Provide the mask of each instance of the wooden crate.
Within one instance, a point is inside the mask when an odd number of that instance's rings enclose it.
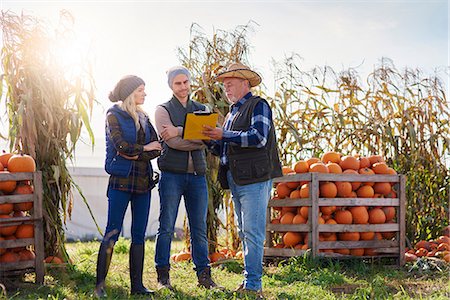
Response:
[[[405,264],[405,187],[406,179],[404,175],[369,175],[347,174],[305,173],[304,174],[287,175],[275,179],[273,183],[305,181],[310,184],[309,198],[297,199],[271,199],[268,205],[266,231],[266,245],[264,252],[264,257],[290,257],[303,255],[306,251],[289,248],[274,248],[272,244],[273,234],[277,232],[285,232],[289,231],[309,233],[309,248],[313,256],[318,256],[348,258],[352,256],[333,253],[318,252],[320,249],[365,248],[377,248],[378,257],[393,257],[398,259],[399,266]],[[392,206],[396,208],[396,222],[381,224],[351,224],[347,225],[339,224],[334,225],[324,224],[318,224],[319,206]],[[392,182],[397,186],[397,198],[319,198],[319,184],[322,181],[376,182]],[[350,241],[319,241],[320,232],[396,232],[396,237],[392,240]],[[282,207],[285,206],[309,206],[307,224],[271,224],[271,214],[273,207]],[[354,256],[355,257],[367,258],[369,256]]]
[[[8,240],[0,241],[0,248],[8,248],[21,247],[33,245],[35,253],[35,260],[22,261],[11,263],[1,263],[2,275],[15,274],[22,274],[30,271],[34,271],[36,275],[36,283],[43,284],[44,280],[44,241],[43,222],[42,199],[43,190],[42,185],[42,176],[41,172],[25,173],[12,173],[0,174],[0,181],[7,181],[12,180],[16,181],[23,180],[31,180],[34,188],[34,193],[27,195],[6,195],[0,196],[0,204],[5,203],[14,203],[33,202],[32,212],[31,216],[21,217],[16,217],[5,219],[0,219],[0,226],[17,225],[26,223],[34,225],[34,238],[13,240]]]

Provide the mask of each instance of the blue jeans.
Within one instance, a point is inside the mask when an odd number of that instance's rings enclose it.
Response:
[[[132,243],[137,244],[144,244],[145,240],[145,233],[147,226],[150,207],[150,198],[151,196],[150,191],[146,193],[133,193],[116,190],[108,188],[107,194],[108,198],[108,219],[104,237],[102,243],[106,243],[110,244],[116,242],[122,229],[124,217],[129,203],[130,201],[131,203],[132,223],[131,230]]]
[[[242,242],[244,258],[244,288],[257,291],[262,290],[263,255],[265,235],[267,207],[270,196],[272,185],[272,180],[245,185],[237,185],[233,179],[230,171],[227,171],[227,178],[231,192],[236,216],[238,221],[238,229],[239,236]]]
[[[179,206],[181,200],[181,196],[184,196],[185,206],[189,223],[191,248],[191,253],[197,274],[201,273],[203,269],[209,266],[208,250],[207,231],[206,221],[208,204],[208,196],[207,185],[205,175],[196,175],[189,173],[174,173],[173,172],[162,172],[159,184],[160,206],[159,226],[156,239],[155,263],[156,267],[165,267],[170,265],[170,251],[173,234]]]

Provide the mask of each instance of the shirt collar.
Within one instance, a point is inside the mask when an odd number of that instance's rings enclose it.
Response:
[[[236,107],[238,108],[244,104],[252,95],[251,91],[250,93],[249,91],[246,95],[237,102],[230,107],[232,108]]]

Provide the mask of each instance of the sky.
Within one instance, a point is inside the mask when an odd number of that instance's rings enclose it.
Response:
[[[145,79],[147,96],[144,108],[153,119],[155,106],[170,99],[171,91],[167,85],[166,70],[180,63],[177,53],[177,47],[188,48],[191,24],[195,23],[201,26],[205,34],[212,36],[214,30],[232,30],[251,21],[255,21],[254,31],[247,36],[251,47],[249,59],[251,67],[261,74],[269,93],[273,90],[272,60],[280,61],[294,52],[302,57],[302,67],[308,70],[314,67],[327,65],[338,71],[356,67],[363,79],[384,56],[392,59],[396,67],[401,70],[406,67],[419,68],[431,75],[437,67],[442,70],[449,66],[449,5],[447,0],[409,1],[320,0],[312,1],[264,1],[260,0],[224,1],[37,1],[0,1],[1,10],[34,15],[55,24],[59,18],[59,10],[66,9],[75,17],[75,30],[79,39],[79,47],[91,49],[94,59],[94,75],[97,87],[96,98],[99,103],[95,108],[92,123],[96,140],[94,154],[89,150],[91,146],[80,143],[76,164],[80,166],[102,166],[104,149],[104,112],[111,104],[106,96],[122,76],[133,73]],[[448,87],[448,72],[445,78]],[[7,124],[2,120],[1,127]]]

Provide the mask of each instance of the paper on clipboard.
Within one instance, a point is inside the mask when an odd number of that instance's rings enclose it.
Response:
[[[218,113],[211,113],[202,111],[200,112],[188,113],[186,116],[184,127],[183,135],[183,139],[188,140],[209,140],[210,138],[202,134],[203,129],[204,131],[203,125],[207,125],[215,128],[218,120]]]

